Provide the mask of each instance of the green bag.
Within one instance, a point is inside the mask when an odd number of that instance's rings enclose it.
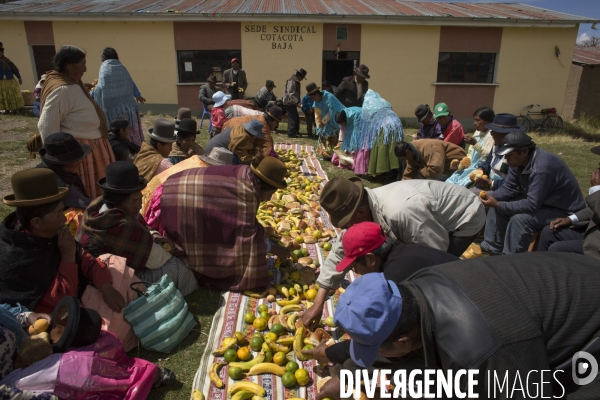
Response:
[[[135,282],[130,285],[131,289],[138,293],[139,297],[127,305],[123,311],[125,318],[132,326],[136,335],[140,340],[143,348],[154,351],[168,353],[182,340],[186,337],[193,328],[196,322],[188,309],[187,303],[168,275],[163,275],[160,281],[153,284],[146,282]],[[140,283],[145,284],[149,287],[144,293],[134,287]]]

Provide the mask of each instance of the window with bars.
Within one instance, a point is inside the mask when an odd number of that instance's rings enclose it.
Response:
[[[208,76],[212,73],[216,75],[218,80],[222,81],[222,74],[226,69],[230,68],[230,60],[233,58],[241,59],[241,50],[186,50],[177,52],[178,61],[179,83],[203,83],[207,81]]]
[[[493,83],[496,60],[496,53],[455,52],[439,52],[437,80],[438,83]]]
[[[348,40],[348,26],[337,26],[336,29],[336,39],[339,40]]]

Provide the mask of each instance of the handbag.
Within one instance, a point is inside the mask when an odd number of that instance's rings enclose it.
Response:
[[[140,340],[143,348],[154,351],[168,353],[187,336],[197,323],[189,311],[187,303],[168,275],[164,275],[157,283],[141,282],[134,282],[129,286],[140,296],[135,300],[129,303],[123,310],[123,314],[132,326],[136,335]],[[136,288],[137,284],[145,284],[148,288],[144,293]]]

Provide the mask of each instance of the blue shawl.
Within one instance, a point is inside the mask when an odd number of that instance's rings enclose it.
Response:
[[[137,108],[135,101],[134,94],[137,89],[134,82],[129,73],[119,60],[111,59],[103,62],[100,68],[98,83],[92,94],[94,99],[105,112],[124,103],[132,103]]]
[[[323,128],[316,127],[316,132],[319,137],[330,137],[334,135],[336,131],[340,131],[340,126],[335,121],[335,115],[346,108],[341,103],[334,95],[327,91],[322,91],[323,97],[320,101],[314,102],[313,107],[321,110],[321,119],[328,117],[329,119]]]
[[[353,151],[372,149],[374,145],[382,143],[386,145],[394,144],[403,140],[404,133],[401,121],[397,114],[393,111],[390,103],[385,100],[376,92],[369,89],[364,97],[364,101],[358,130],[354,130],[351,140],[350,147]]]
[[[350,107],[345,109],[347,119],[344,133],[344,137],[341,148],[342,151],[355,151],[360,150],[352,148],[351,144],[354,131],[358,129],[359,127],[362,110],[362,107]]]

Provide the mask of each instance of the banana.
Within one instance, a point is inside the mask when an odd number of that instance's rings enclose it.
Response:
[[[280,345],[286,346],[293,345],[294,337],[294,336],[289,335],[291,336],[282,336],[278,338],[276,343]]]
[[[218,388],[221,389],[225,386],[223,382],[219,376],[220,369],[225,365],[228,363],[224,362],[216,362],[214,363],[213,363],[209,371],[209,378],[214,385]]]
[[[260,299],[266,297],[268,293],[268,290],[266,290],[260,293],[254,292],[250,290],[244,290],[243,293],[245,295],[253,298]]]
[[[281,308],[279,313],[280,315],[284,315],[290,312],[295,311],[300,311],[303,309],[302,306],[298,305],[289,305]]]
[[[253,393],[258,396],[262,397],[266,396],[266,390],[261,386],[253,382],[247,381],[240,381],[228,386],[227,392],[227,397],[230,398],[239,391],[249,391]]]
[[[267,400],[263,397],[262,397],[254,395],[251,400]]]
[[[295,289],[297,294],[302,294],[304,293],[303,289],[300,284],[295,283],[294,286]]]
[[[274,285],[274,286],[278,292],[287,298],[289,298],[289,293],[288,289],[284,286],[280,285]]]
[[[198,389],[194,389],[192,396],[193,400],[204,400],[205,398],[202,392]]]
[[[304,338],[303,343],[306,345],[312,345],[312,343],[310,339],[311,338]]]
[[[300,315],[299,313],[292,313],[294,314],[290,314],[286,322],[288,327],[288,330],[293,331],[297,330],[296,329],[295,327],[295,323],[296,319],[298,319]]]
[[[229,367],[236,367],[240,368],[245,372],[250,370],[253,366],[261,363],[264,362],[265,358],[265,354],[261,351],[255,358],[249,361],[243,362],[233,362],[229,364]]]
[[[300,298],[299,296],[295,296],[290,300],[277,300],[277,305],[281,306],[282,307],[290,305],[296,305],[300,303]]]
[[[265,341],[269,347],[273,352],[273,353],[282,352],[286,353],[287,354],[290,350],[290,348],[282,345],[277,345],[279,344],[275,343],[268,339],[265,340],[267,341]]]
[[[219,356],[223,356],[226,351],[233,348],[237,345],[237,341],[235,339],[228,344],[220,348],[213,351],[212,355],[216,357]]]
[[[301,351],[303,347],[304,327],[301,327],[297,329],[295,334],[293,346],[294,354],[299,361],[307,361],[307,356],[303,355]]]
[[[254,393],[250,391],[244,390],[242,390],[237,392],[232,396],[232,400],[244,400],[252,398],[254,395]]]
[[[339,289],[338,287],[338,292],[341,294],[345,293],[345,289],[341,287]]]
[[[248,373],[249,376],[265,374],[273,374],[278,376],[282,376],[286,372],[285,368],[272,363],[262,363],[252,367]]]

